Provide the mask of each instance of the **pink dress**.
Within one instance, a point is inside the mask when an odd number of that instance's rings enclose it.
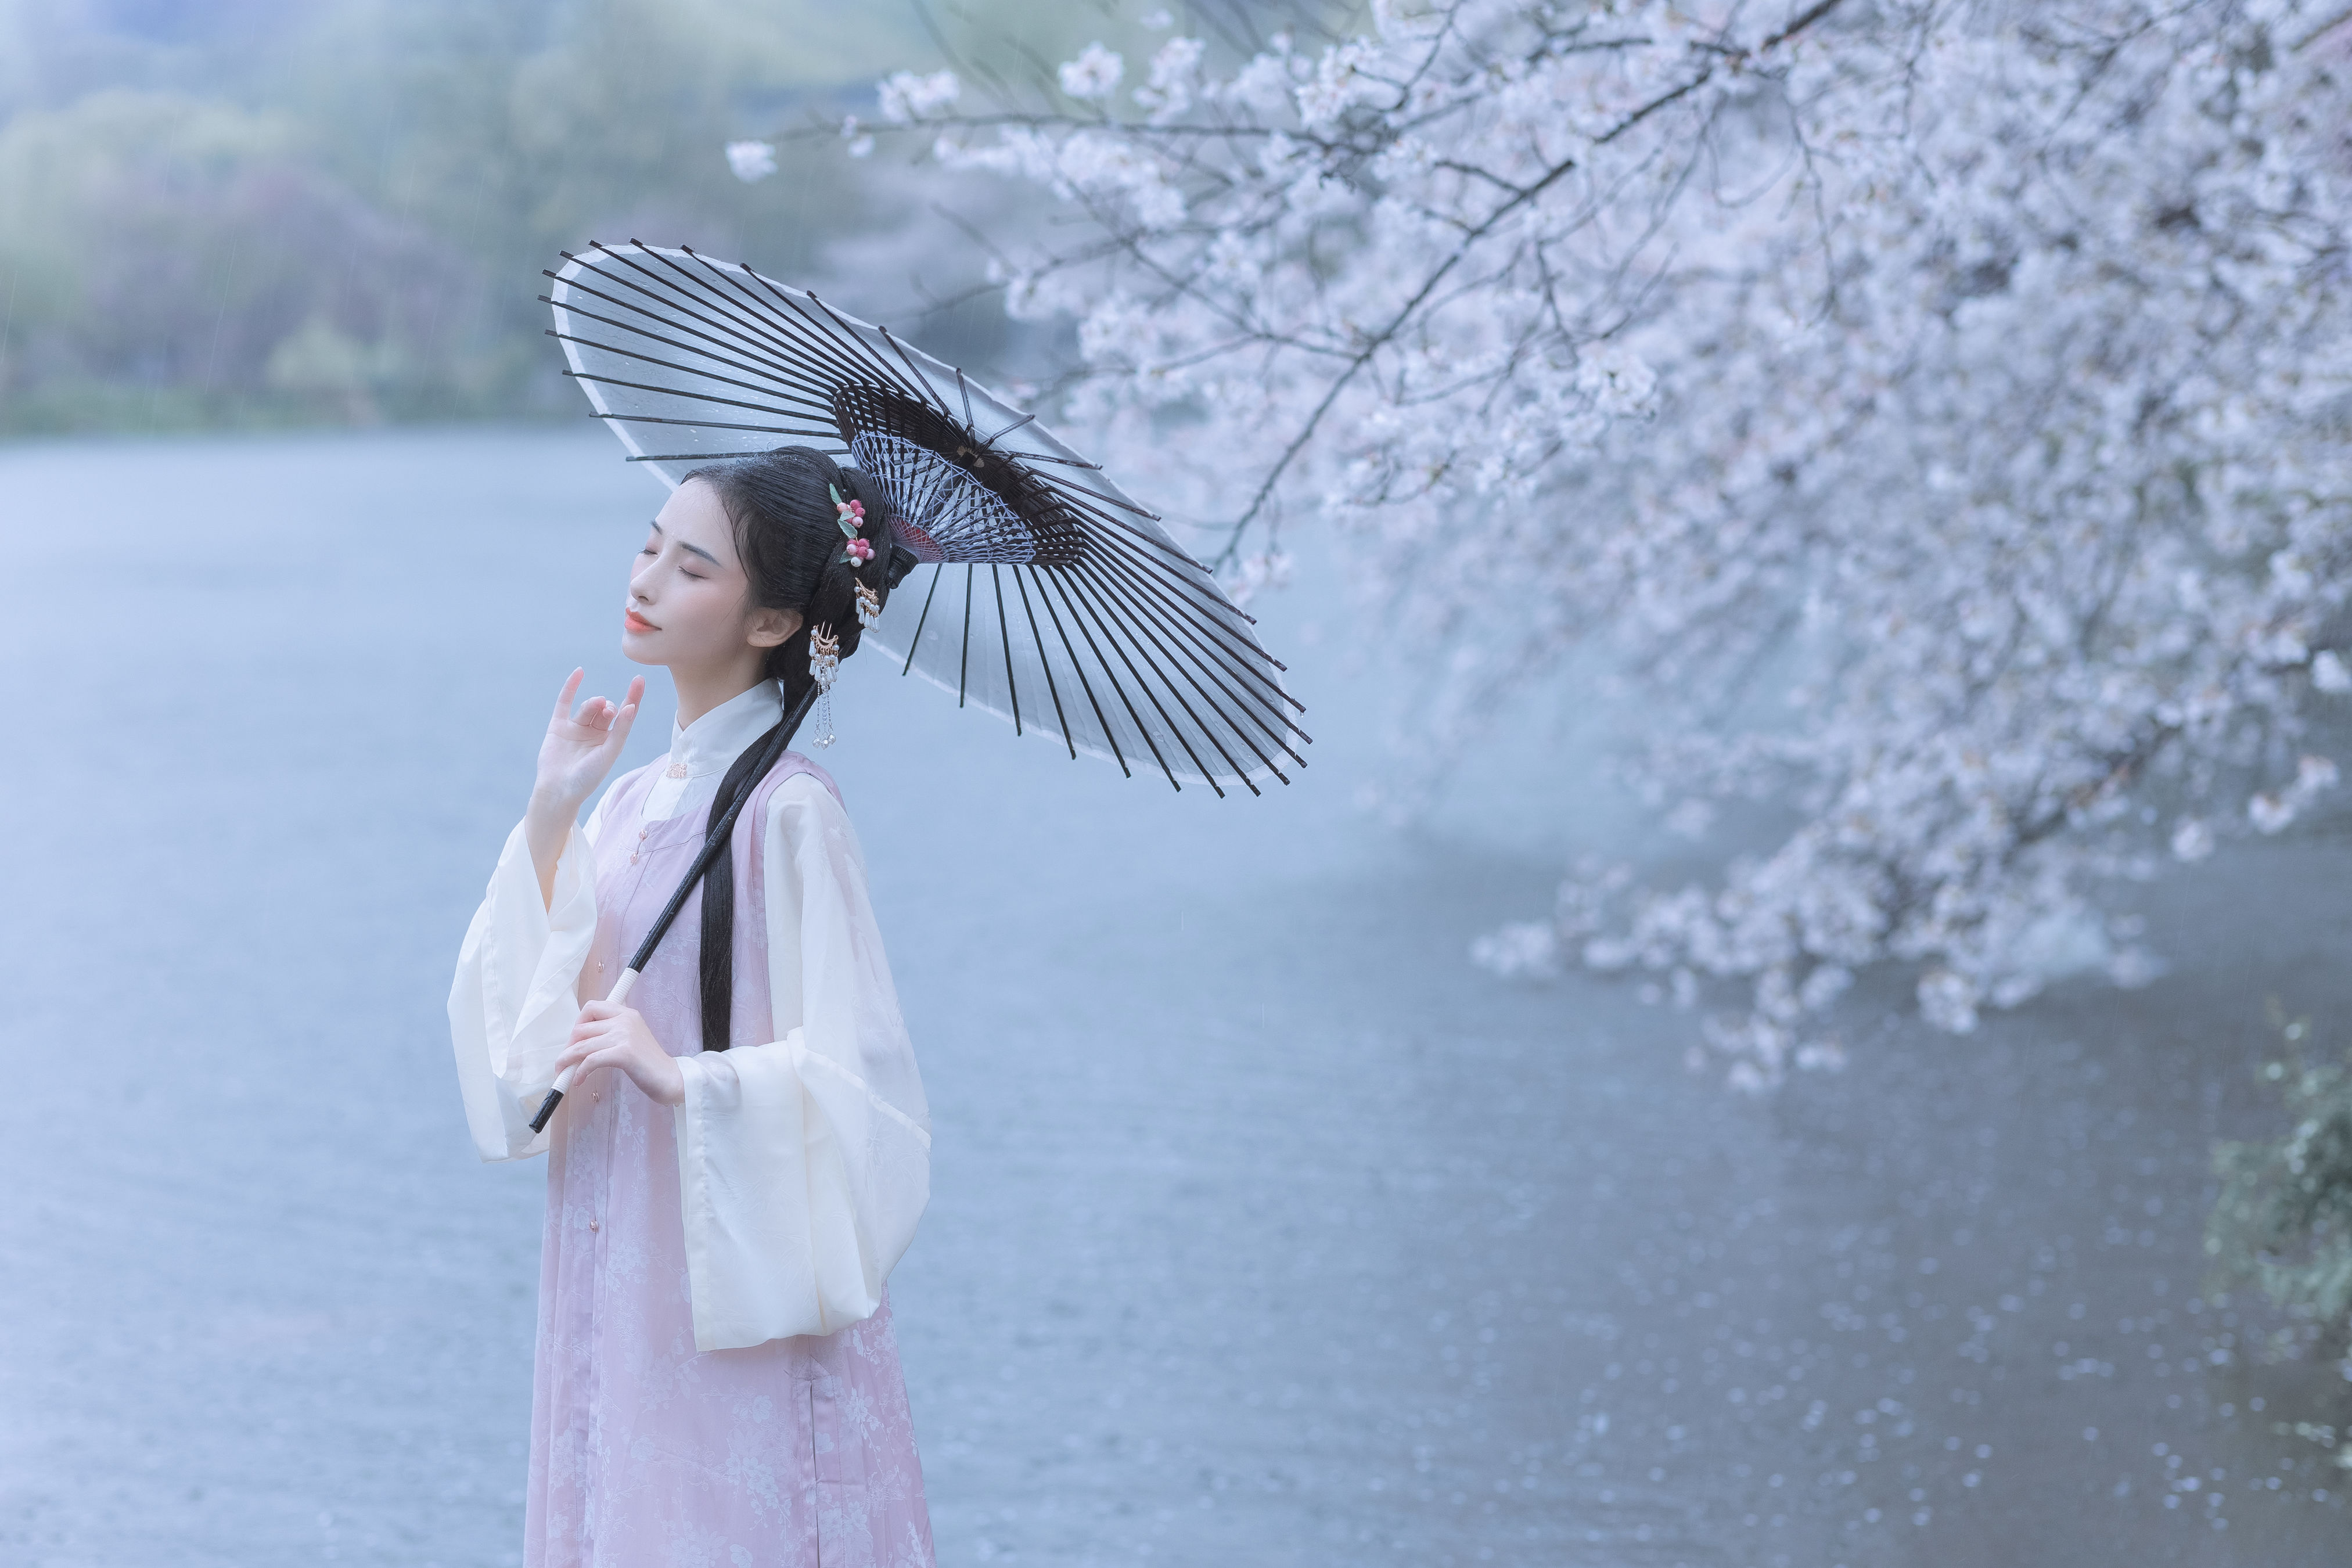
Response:
[[[911,1420],[887,1300],[874,1317],[837,1332],[698,1354],[691,1320],[674,1114],[609,1068],[581,1079],[559,1110],[551,1130],[527,1501],[527,1565],[539,1568],[929,1568],[934,1558]],[[652,773],[643,769],[617,783],[595,858],[597,931],[582,992],[602,995],[676,887],[698,847],[707,813],[696,808],[628,831]],[[746,1044],[770,1039],[772,1022],[758,828],[775,787],[795,772],[833,782],[807,760],[790,752],[745,806],[733,838],[737,896],[733,1040]],[[672,1056],[699,1051],[698,892],[677,920],[628,998]]]

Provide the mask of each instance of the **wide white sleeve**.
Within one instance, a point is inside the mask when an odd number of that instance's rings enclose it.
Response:
[[[554,1062],[565,1047],[579,1010],[576,984],[593,943],[597,924],[591,837],[603,815],[602,802],[587,834],[573,826],[558,859],[551,900],[543,905],[534,865],[520,823],[510,834],[462,945],[448,1002],[453,1047],[468,1129],[484,1161],[530,1157],[546,1150],[549,1133],[532,1133],[528,1123],[555,1079]]]
[[[776,788],[764,828],[762,870],[774,1037],[768,1043],[681,1058],[686,1098],[676,1112],[690,1297],[698,1351],[740,1348],[794,1335],[829,1334],[874,1314],[887,1278],[909,1244],[929,1197],[930,1137],[926,1102],[871,906],[860,847],[840,805],[817,780],[802,773]]]

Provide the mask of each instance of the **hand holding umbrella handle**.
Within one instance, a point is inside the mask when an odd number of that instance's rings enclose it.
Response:
[[[577,1068],[576,1065],[561,1072],[529,1124],[533,1134],[541,1132],[575,1079]],[[634,967],[624,970],[604,1000],[616,1006],[624,1002],[640,973]]]
[[[751,773],[718,821],[711,824],[701,848],[688,873],[651,926],[635,955],[617,980],[606,1000],[614,1004],[622,1003],[713,859],[729,847],[734,823],[757,785],[779,760],[820,692],[813,683],[769,733]],[[558,1079],[529,1125],[535,1135],[541,1132],[573,1080],[575,1069],[566,1069]]]

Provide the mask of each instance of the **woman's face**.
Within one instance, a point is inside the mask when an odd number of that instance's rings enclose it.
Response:
[[[751,606],[748,579],[736,551],[731,526],[716,491],[703,481],[691,480],[677,488],[657,516],[632,569],[625,611],[621,650],[635,663],[665,666],[688,677],[721,675],[742,664],[756,671],[767,650],[782,643],[800,628],[799,613]]]

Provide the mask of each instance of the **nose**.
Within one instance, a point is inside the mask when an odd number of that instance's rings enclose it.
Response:
[[[646,558],[639,555],[631,570],[628,584],[628,597],[635,604],[651,604],[653,595],[651,592],[659,558]]]

